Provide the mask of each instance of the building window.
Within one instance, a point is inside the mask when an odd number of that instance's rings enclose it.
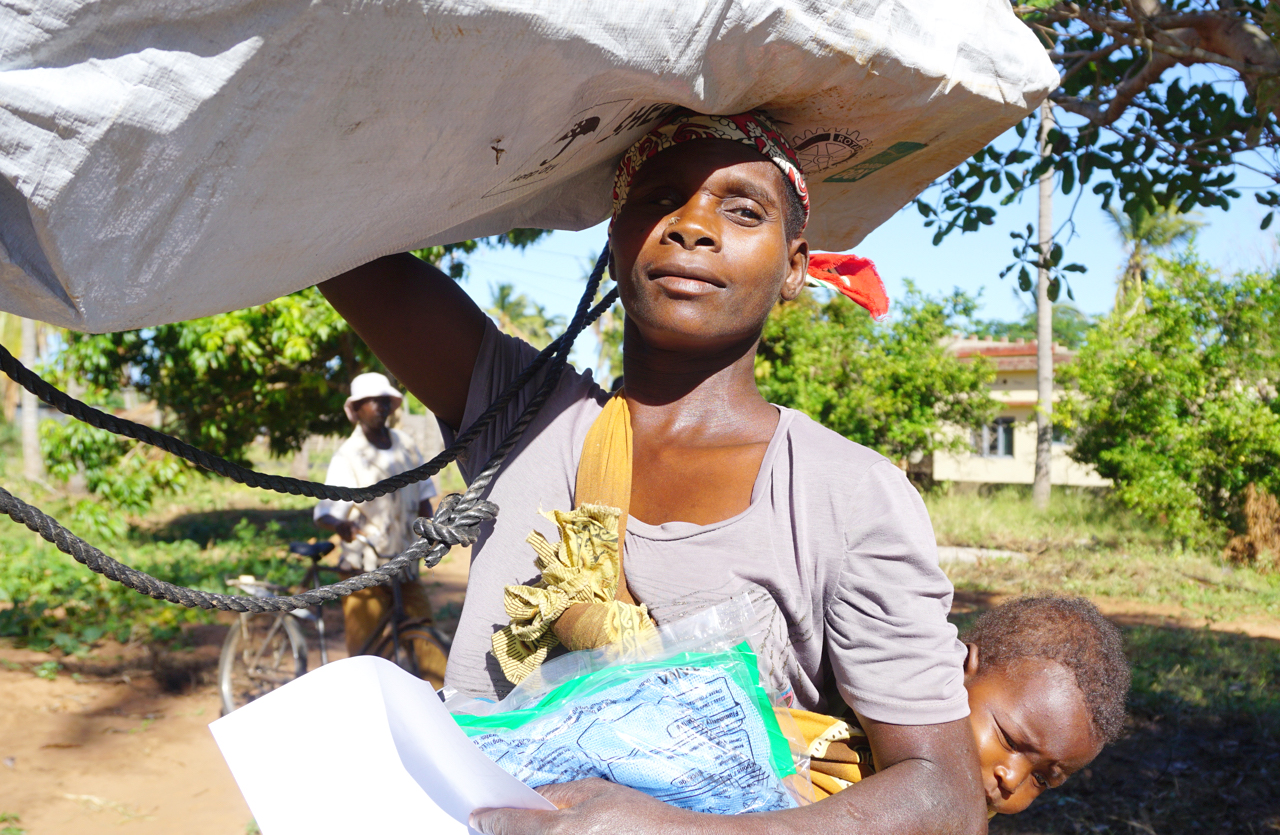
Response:
[[[1067,446],[1072,443],[1071,430],[1062,424],[1054,423],[1052,433],[1052,441],[1054,445],[1063,446]]]
[[[1014,419],[1010,417],[996,418],[993,423],[974,430],[972,438],[975,454],[984,457],[1010,457],[1014,456],[1013,439]]]

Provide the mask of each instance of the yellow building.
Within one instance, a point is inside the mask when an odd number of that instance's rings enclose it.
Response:
[[[963,452],[936,451],[932,457],[932,475],[935,480],[990,483],[1031,484],[1034,478],[1036,437],[1035,409],[1037,397],[1036,370],[1037,341],[964,337],[955,340],[947,350],[961,359],[984,355],[995,365],[996,375],[990,386],[991,394],[1002,405],[992,424],[976,429],[956,427],[955,431],[969,436],[969,451]],[[1084,486],[1106,486],[1111,483],[1097,474],[1092,467],[1073,461],[1067,454],[1069,446],[1055,438],[1051,461],[1051,483],[1057,485]],[[1075,353],[1054,343],[1053,350],[1055,368],[1074,361]],[[1055,401],[1061,397],[1061,386],[1055,386]]]

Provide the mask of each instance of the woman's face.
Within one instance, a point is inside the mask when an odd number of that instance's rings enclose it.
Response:
[[[785,229],[788,184],[778,168],[749,147],[729,140],[702,140],[683,143],[649,160],[638,172],[612,230],[613,270],[629,320],[651,346],[668,350],[706,352],[758,338],[770,310],[780,298],[794,299],[802,289],[809,251],[802,237],[788,242]]]

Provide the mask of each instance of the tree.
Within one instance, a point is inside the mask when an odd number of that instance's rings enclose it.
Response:
[[[21,317],[0,311],[0,343],[17,355],[21,356],[22,324]],[[7,376],[0,376],[0,416],[6,424],[15,418],[20,396],[21,387]]]
[[[599,346],[597,356],[596,369],[599,376],[598,382],[603,386],[610,386],[612,381],[623,373],[622,356],[622,348],[625,326],[625,313],[620,303],[615,303],[611,308],[603,313],[591,326],[592,331],[596,338]]]
[[[824,302],[807,292],[794,302],[779,304],[767,322],[755,367],[761,390],[769,401],[805,412],[824,425],[903,464],[940,448],[964,448],[969,438],[948,430],[950,426],[975,426],[988,422],[996,407],[986,388],[995,371],[985,359],[964,363],[947,353],[946,344],[960,322],[972,316],[977,303],[960,292],[944,298],[925,297],[911,286],[889,323],[875,323],[865,311],[839,296]]]
[[[1230,531],[1244,532],[1243,504],[1250,483],[1272,495],[1280,494],[1280,401],[1276,387],[1280,372],[1280,275],[1252,273],[1223,279],[1190,252],[1175,261],[1160,261],[1135,313],[1114,312],[1100,322],[1064,376],[1079,392],[1062,403],[1074,435],[1073,456],[1114,481],[1116,494],[1130,505],[1190,542],[1220,544]]]
[[[416,257],[440,267],[455,280],[463,280],[466,274],[466,263],[465,256],[472,254],[482,245],[491,248],[510,246],[519,249],[524,249],[545,235],[549,234],[549,230],[522,228],[517,228],[498,236],[487,238],[466,240],[456,243],[430,247],[412,252]]]
[[[1280,106],[1280,56],[1272,37],[1280,32],[1280,8],[1261,0],[1027,0],[1014,10],[1041,40],[1061,72],[1061,83],[1041,109],[1037,153],[1023,147],[1033,116],[1016,127],[1022,141],[1013,147],[988,146],[937,185],[934,191],[916,203],[928,226],[936,225],[935,244],[954,230],[973,231],[995,222],[996,207],[987,202],[1003,194],[999,206],[1013,202],[1036,181],[1040,191],[1040,233],[1014,231],[1014,262],[1001,275],[1018,268],[1019,289],[1032,292],[1029,268],[1035,268],[1037,309],[1044,312],[1039,329],[1036,475],[1032,491],[1038,505],[1048,504],[1052,423],[1051,306],[1063,289],[1073,298],[1067,273],[1084,270],[1079,264],[1063,264],[1063,244],[1054,242],[1046,205],[1052,191],[1045,175],[1056,177],[1064,195],[1094,180],[1093,191],[1106,209],[1115,198],[1129,216],[1175,207],[1184,214],[1196,205],[1226,207],[1241,194],[1235,183],[1237,167],[1258,170],[1280,184],[1280,136],[1275,115]],[[1191,71],[1197,65],[1211,65],[1231,73],[1238,85],[1233,90]],[[1269,188],[1254,195],[1263,206],[1280,206],[1280,190]],[[1261,224],[1266,229],[1273,217],[1269,213]]]
[[[1038,263],[1036,293],[1037,337],[1037,365],[1036,446],[1032,492],[1033,502],[1040,510],[1048,507],[1051,494],[1051,460],[1052,450],[1054,378],[1052,340],[1052,304],[1057,294],[1050,293],[1052,279],[1049,262],[1041,256]],[[1052,216],[1053,180],[1046,167],[1039,179],[1039,230],[1038,253],[1051,253],[1053,241]],[[1046,101],[1041,107],[1039,154],[1042,162],[1050,159],[1049,136],[1054,126],[1052,109]]]
[[[1085,341],[1093,325],[1091,317],[1069,302],[1060,302],[1052,305],[1052,329],[1053,341],[1070,349],[1078,349]],[[998,321],[976,322],[971,332],[977,336],[988,336],[1028,340],[1037,338],[1037,312],[1033,310],[1020,319],[1012,322]]]
[[[142,396],[156,400],[165,416],[165,429],[203,449],[233,460],[244,461],[249,446],[260,433],[265,434],[271,451],[278,456],[296,450],[309,434],[337,434],[348,430],[349,424],[342,410],[351,379],[361,371],[380,367],[375,357],[314,288],[309,288],[260,306],[185,322],[132,331],[95,335],[68,333],[66,347],[58,359],[63,374],[106,392],[134,386]]]
[[[22,414],[22,436],[23,474],[25,478],[32,480],[40,480],[44,473],[43,460],[40,453],[38,434],[38,400],[31,392],[23,390],[20,395]],[[37,325],[35,321],[23,318],[21,327],[22,361],[25,365],[34,366],[38,360],[37,343]]]
[[[494,318],[500,330],[525,341],[539,349],[545,348],[565,326],[564,316],[548,316],[545,307],[534,302],[523,294],[515,294],[512,284],[503,283],[491,288],[492,302],[486,312]]]
[[[993,223],[999,207],[1019,198],[1046,170],[1053,172],[1064,195],[1090,184],[1104,209],[1116,201],[1127,215],[1171,206],[1186,214],[1195,206],[1226,208],[1242,194],[1236,182],[1238,170],[1255,171],[1272,183],[1280,183],[1280,136],[1276,113],[1280,106],[1280,57],[1274,41],[1280,30],[1280,9],[1265,0],[1076,0],[1027,0],[1014,10],[1040,38],[1062,74],[1061,86],[1050,94],[1058,124],[1049,134],[1050,155],[1042,159],[1025,146],[1034,115],[1016,128],[1022,143],[988,145],[916,203],[928,226],[936,226],[935,243],[954,230],[973,231]],[[1042,253],[1029,231],[1015,233],[1015,257],[1026,267],[1046,266],[1050,272],[1050,299],[1055,301],[1074,265],[1063,266],[1060,244]],[[1280,187],[1267,187],[1254,195],[1266,207],[1280,206]],[[1022,290],[1032,290],[1025,270],[1019,274]],[[1261,223],[1267,229],[1273,218],[1269,213]],[[1214,67],[1212,75],[1197,67]]]
[[[61,421],[47,420],[40,425],[39,448],[49,465],[49,475],[64,483],[77,476],[83,477],[84,486],[93,497],[74,497],[64,522],[81,535],[98,541],[117,540],[128,532],[127,514],[141,515],[148,510],[159,493],[182,485],[191,468],[185,462],[154,447],[132,441],[74,420]],[[100,402],[105,398],[96,392],[86,395],[90,401]]]
[[[254,438],[265,434],[271,452],[278,456],[296,451],[310,434],[343,434],[351,429],[342,409],[352,377],[367,370],[383,370],[377,358],[313,287],[260,306],[190,321],[132,331],[95,335],[67,333],[67,347],[57,358],[62,378],[82,381],[106,394],[131,387],[157,402],[165,416],[165,428],[197,446],[232,460],[243,461]],[[414,253],[429,260],[450,259],[447,270],[456,278],[463,277],[463,256],[481,246],[526,246],[543,234],[542,230],[514,230],[498,238],[431,248]]]
[[[1140,304],[1144,285],[1148,279],[1153,255],[1163,253],[1176,246],[1188,243],[1202,222],[1193,216],[1183,215],[1174,207],[1158,207],[1153,210],[1140,206],[1131,214],[1125,214],[1112,205],[1108,210],[1108,215],[1123,243],[1127,254],[1126,261],[1117,280],[1117,290],[1114,306],[1116,310],[1130,311]]]

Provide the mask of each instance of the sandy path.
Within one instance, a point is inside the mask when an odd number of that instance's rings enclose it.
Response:
[[[78,684],[65,674],[50,682],[26,671],[0,672],[0,810],[20,815],[20,825],[33,835],[99,833],[119,825],[135,835],[186,833],[193,835],[244,833],[251,815],[223,762],[205,725],[218,716],[218,702],[213,687],[203,687],[184,695],[164,694],[151,676],[108,682],[90,679]]]
[[[252,818],[206,726],[219,716],[219,702],[209,668],[216,657],[225,627],[203,627],[195,648],[180,657],[193,666],[204,668],[203,683],[180,695],[166,692],[145,664],[109,678],[86,676],[77,682],[64,670],[52,682],[34,676],[31,669],[51,656],[0,646],[0,813],[19,814],[19,826],[32,835],[88,835],[116,831],[137,835],[244,835]],[[465,587],[469,558],[465,550],[452,554],[425,579],[436,610],[452,617],[441,618],[441,625],[452,631]],[[275,754],[283,767],[304,767],[324,760],[321,748],[319,756]],[[332,659],[345,656],[340,634],[328,641]],[[318,768],[317,779],[333,780],[333,770]],[[336,609],[326,621],[337,627],[342,621]]]

